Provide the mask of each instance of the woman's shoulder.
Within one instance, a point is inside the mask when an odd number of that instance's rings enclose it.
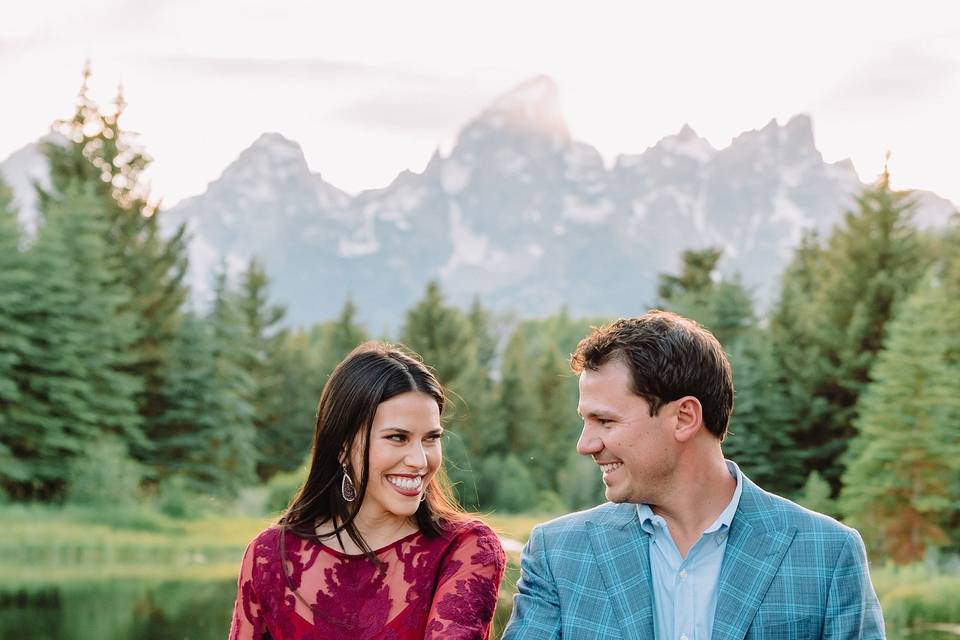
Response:
[[[475,517],[467,517],[461,520],[444,523],[446,533],[455,548],[469,550],[482,556],[487,563],[502,564],[505,556],[498,534],[485,522]]]
[[[277,554],[279,550],[280,537],[282,530],[280,526],[274,524],[269,526],[258,533],[248,544],[246,554],[251,554],[256,557],[271,557]]]
[[[487,538],[493,538],[498,539],[497,533],[485,522],[475,516],[469,515],[465,515],[464,517],[453,520],[452,519],[442,520],[439,525],[443,537],[455,541],[459,541],[468,539]]]

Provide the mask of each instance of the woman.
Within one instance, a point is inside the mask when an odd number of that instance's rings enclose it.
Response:
[[[388,344],[368,343],[359,346],[338,365],[323,388],[318,409],[308,477],[277,524],[261,533],[248,546],[242,563],[230,639],[313,640],[387,638],[394,640],[430,638],[477,639],[488,637],[505,560],[499,540],[489,527],[457,510],[441,468],[441,414],[446,401],[440,384],[421,362]]]

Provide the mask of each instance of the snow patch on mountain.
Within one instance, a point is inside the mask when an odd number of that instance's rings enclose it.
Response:
[[[615,210],[615,206],[613,202],[607,198],[603,198],[598,201],[593,203],[585,202],[580,198],[575,195],[568,194],[564,196],[562,212],[562,216],[575,222],[595,224],[602,222],[608,218]]]
[[[28,144],[13,153],[0,164],[0,176],[13,192],[13,205],[16,209],[20,226],[29,237],[35,235],[39,219],[38,210],[39,204],[34,184],[46,189],[51,188],[49,163],[41,148],[42,143],[66,144],[66,138],[59,133],[51,132],[36,142]]]
[[[373,254],[377,252],[380,247],[376,237],[362,235],[358,237],[342,238],[338,241],[337,252],[338,256],[346,258],[353,258]]]
[[[450,240],[453,247],[449,261],[440,269],[441,275],[446,277],[457,268],[464,265],[487,266],[494,266],[505,258],[502,252],[491,250],[489,238],[476,232],[466,223],[460,206],[455,202],[450,201],[449,206]]]
[[[461,164],[452,158],[444,163],[441,172],[441,184],[444,191],[449,195],[455,195],[463,190],[469,185],[472,169],[467,165]]]
[[[786,259],[800,240],[804,230],[813,227],[815,221],[800,207],[791,199],[782,184],[773,197],[770,221],[782,223],[779,227],[783,230],[778,245],[778,252]]]

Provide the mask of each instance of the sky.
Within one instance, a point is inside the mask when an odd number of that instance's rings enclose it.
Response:
[[[460,1],[182,0],[147,2],[132,0],[34,0],[4,7],[0,24],[0,84],[3,88],[0,160],[44,134],[55,119],[70,117],[85,59],[93,69],[89,94],[100,103],[110,103],[120,82],[128,104],[122,124],[135,132],[154,161],[148,175],[154,194],[167,207],[202,190],[263,132],[276,131],[301,144],[310,168],[347,193],[386,186],[402,170],[422,171],[435,149],[450,149],[460,128],[495,98],[530,77],[545,74],[556,81],[569,128],[576,139],[594,145],[611,164],[620,153],[639,153],[687,124],[720,149],[739,133],[804,112],[812,117],[817,145],[827,162],[851,158],[862,180],[871,181],[881,170],[888,149],[893,187],[929,189],[959,204],[960,96],[960,5],[940,0],[819,2],[717,1],[631,2]]]

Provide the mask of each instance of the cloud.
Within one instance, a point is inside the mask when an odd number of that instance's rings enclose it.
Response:
[[[934,100],[948,94],[954,94],[960,84],[960,58],[937,47],[937,41],[925,40],[910,40],[875,53],[844,77],[824,94],[822,101],[824,109],[834,112],[898,112],[917,104]]]
[[[348,124],[394,132],[399,131],[415,135],[443,134],[478,114],[486,103],[505,88],[504,82],[493,85],[465,78],[460,80],[426,85],[418,83],[399,83],[387,90],[378,90],[339,107],[327,114],[328,119]]]

